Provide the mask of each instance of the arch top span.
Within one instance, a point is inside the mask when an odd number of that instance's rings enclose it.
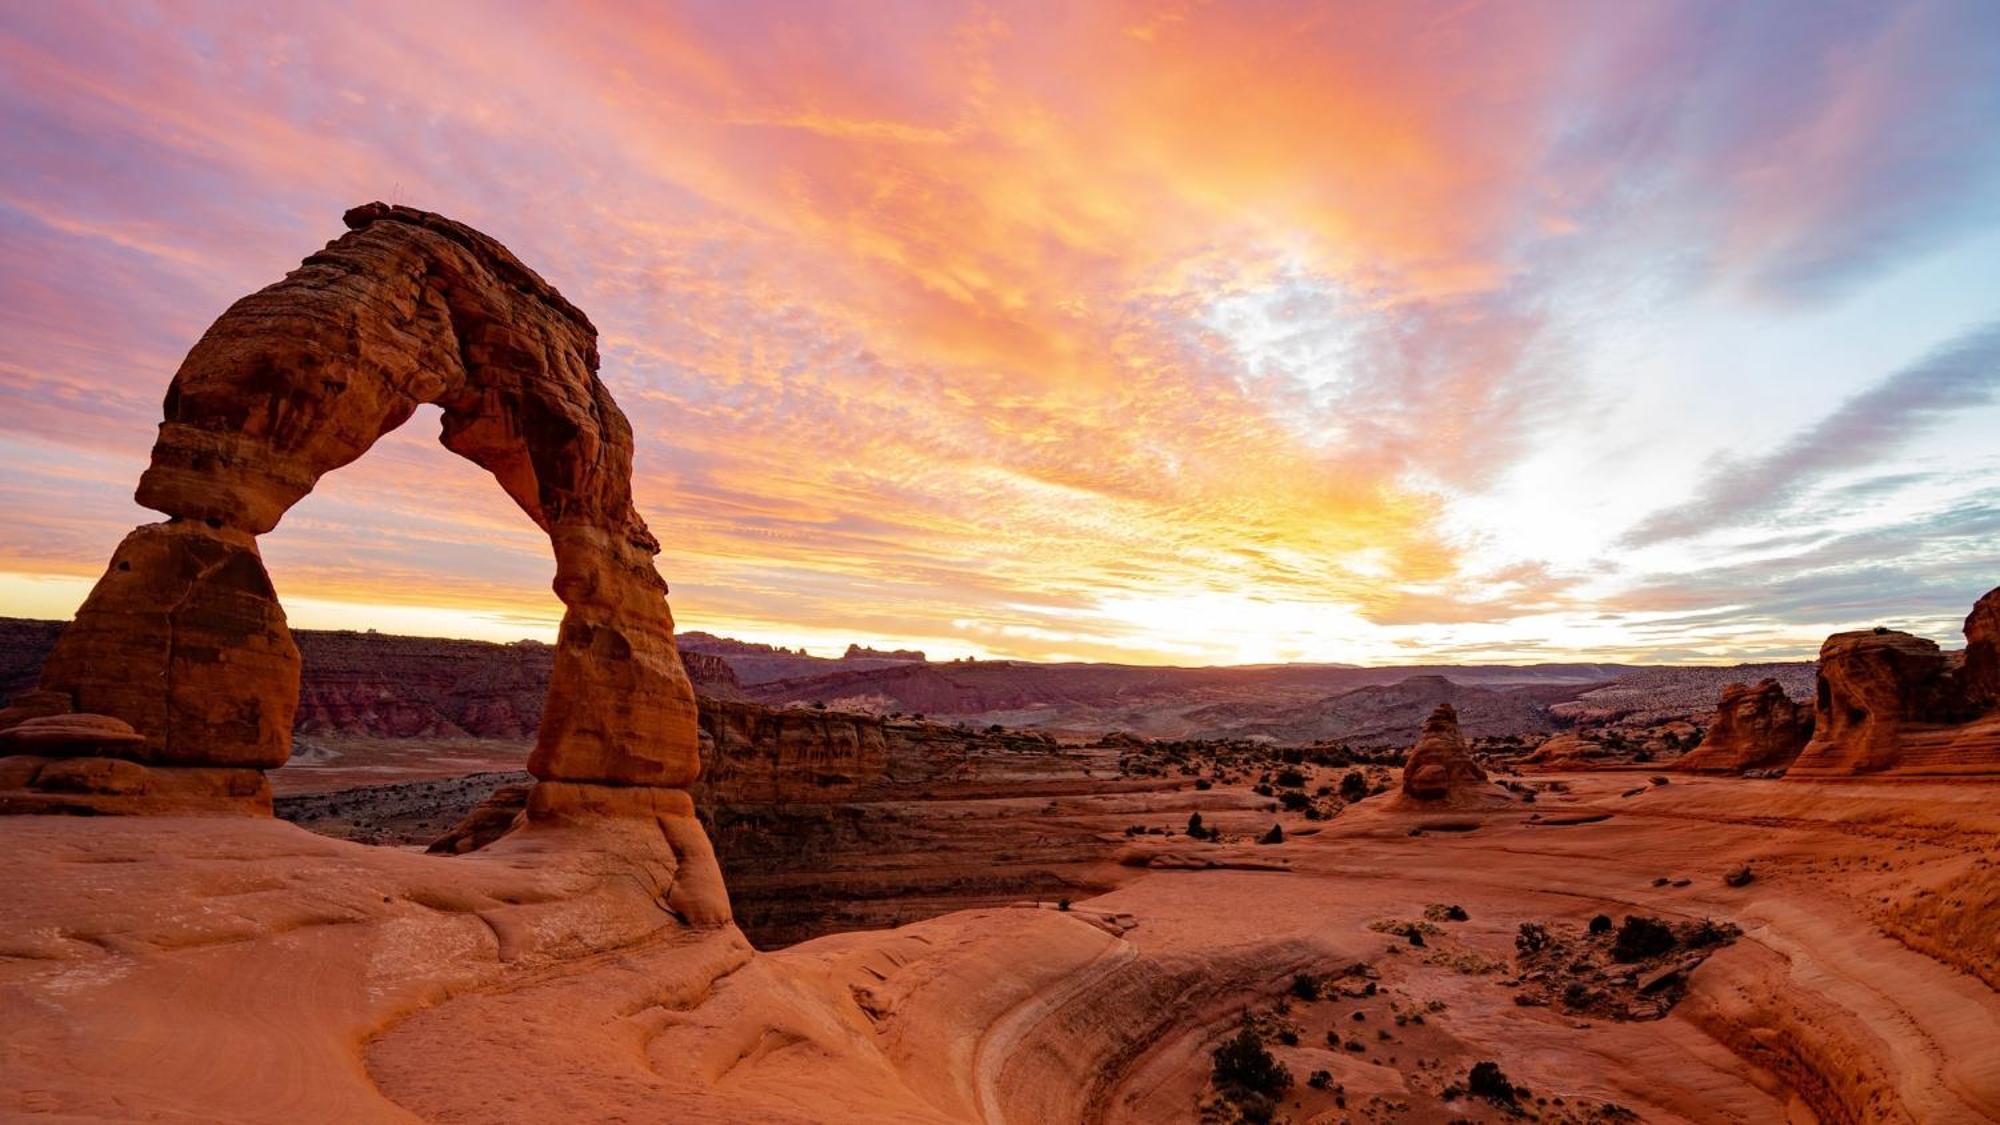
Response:
[[[372,202],[346,212],[348,230],[273,285],[235,301],[195,343],[167,389],[159,433],[135,499],[169,518],[132,531],[52,652],[28,711],[94,714],[129,724],[134,737],[109,744],[42,739],[38,754],[113,758],[161,769],[262,770],[286,761],[299,686],[299,658],[255,543],[327,473],[353,461],[427,402],[442,408],[444,446],[481,466],[550,538],[564,613],[544,720],[528,768],[545,782],[686,788],[698,771],[695,703],[673,640],[665,587],[652,562],[660,547],[632,503],[632,428],[599,377],[596,332],[586,315],[491,237],[440,215]],[[0,725],[32,717],[13,707]]]

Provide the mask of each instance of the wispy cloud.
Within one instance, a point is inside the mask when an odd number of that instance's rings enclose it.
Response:
[[[12,6],[0,18],[0,376],[0,505],[19,536],[0,537],[0,571],[90,575],[139,511],[127,497],[177,358],[217,312],[331,235],[343,207],[378,196],[447,212],[497,235],[592,314],[604,333],[605,377],[636,426],[639,495],[683,620],[767,635],[916,641],[938,651],[1188,660],[1366,658],[1444,650],[1526,655],[1625,642],[1616,623],[1561,629],[1611,607],[1629,576],[1543,562],[1532,524],[1474,531],[1453,517],[1549,447],[1593,438],[1578,336],[1595,291],[1749,289],[1789,308],[1827,300],[1978,226],[2000,154],[1980,65],[2000,37],[1981,5],[1707,7],[1437,5],[1075,6],[1059,20],[1003,5],[572,4],[439,3],[281,9]],[[325,482],[265,543],[281,591],[326,601],[459,607],[489,619],[542,619],[551,604],[544,548],[486,479],[435,448],[424,421]],[[1739,457],[1635,535],[1659,544],[1720,521],[1747,527],[1849,465],[1919,485],[1897,451],[1987,388],[1921,368],[1884,381],[1773,455]],[[1561,504],[1603,503],[1598,480],[1561,480]]]
[[[1765,456],[1734,460],[1717,467],[1701,484],[1694,497],[1645,517],[1624,536],[1627,545],[1640,546],[1705,534],[1712,531],[1758,524],[1789,508],[1810,489],[1832,475],[1871,466],[1954,413],[1992,403],[2000,386],[2000,321],[1969,332],[1844,402],[1836,409]]]

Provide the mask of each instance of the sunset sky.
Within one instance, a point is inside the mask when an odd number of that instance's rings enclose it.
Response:
[[[0,2],[0,615],[67,617],[131,525],[158,518],[130,500],[174,367],[213,317],[339,233],[344,208],[376,198],[442,212],[495,235],[588,312],[603,333],[603,376],[636,427],[639,506],[657,534],[679,626],[835,653],[851,640],[959,656],[1181,663],[1592,659],[1707,662],[1806,656],[1831,629],[1887,623],[1953,642],[1969,604],[2000,575],[2000,4],[1555,2],[1402,4],[596,3],[59,4]],[[548,544],[477,468],[442,451],[430,409],[293,509],[263,548],[294,625],[489,637],[553,636]]]

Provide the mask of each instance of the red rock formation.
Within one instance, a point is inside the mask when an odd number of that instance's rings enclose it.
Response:
[[[1900,743],[1910,728],[1930,725],[1947,691],[1947,659],[1935,641],[1885,629],[1837,633],[1827,639],[1820,652],[1813,737],[1794,765],[1802,775],[1864,773],[1888,769],[1895,764]]]
[[[1993,684],[1996,641],[2000,641],[2000,589],[1981,597],[1966,623],[1967,650],[1962,655],[1945,653],[1927,639],[1885,629],[1834,634],[1822,647],[1819,663],[1813,736],[1791,769],[1790,777],[1832,776],[1886,772],[1902,774],[2000,774],[2000,721]]]
[[[1702,744],[1679,760],[1673,768],[1687,773],[1740,773],[1746,770],[1788,767],[1810,739],[1813,727],[1813,710],[1790,699],[1777,679],[1765,679],[1754,687],[1739,682],[1723,688],[1715,717]]]
[[[41,671],[41,689],[66,693],[74,710],[112,715],[129,723],[145,740],[120,755],[153,765],[273,768],[287,760],[298,691],[298,653],[250,532],[180,518],[135,529],[116,550],[105,573],[55,645]]]
[[[700,711],[702,775],[698,791],[705,803],[774,803],[827,801],[846,797],[860,787],[879,780],[887,767],[889,748],[882,721],[875,717],[826,711],[772,709],[755,704],[703,698]]]
[[[1505,803],[1505,797],[1488,783],[1487,775],[1470,753],[1470,747],[1459,727],[1456,711],[1449,703],[1439,703],[1424,723],[1422,734],[1406,758],[1397,805],[1404,808],[1450,807],[1454,808]]]
[[[1981,711],[1989,711],[2000,706],[2000,587],[1979,598],[1966,620],[1963,628],[1966,644],[1961,675],[1965,699],[1969,706]]]
[[[566,606],[530,772],[546,781],[686,788],[699,771],[694,697],[673,643],[666,588],[651,564],[660,547],[631,503],[631,427],[599,379],[595,330],[584,315],[492,238],[434,214],[371,203],[345,215],[350,230],[277,283],[238,301],[211,326],[185,359],[166,395],[163,424],[136,498],[170,519],[132,532],[43,667],[41,688],[66,695],[71,709],[123,718],[145,738],[118,756],[164,767],[273,767],[287,758],[301,663],[254,543],[327,473],[354,460],[427,402],[443,408],[443,445],[482,466],[550,538],[558,565],[553,589]],[[558,818],[565,803],[589,809],[603,803],[571,787],[530,808]],[[662,798],[619,803],[645,814],[679,804]]]

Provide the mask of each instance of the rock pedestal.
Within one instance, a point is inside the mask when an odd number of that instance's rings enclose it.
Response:
[[[1471,754],[1470,747],[1459,726],[1455,709],[1448,703],[1440,703],[1426,720],[1419,739],[1406,758],[1396,807],[1407,809],[1457,809],[1507,805],[1507,797],[1489,782],[1486,773]]]
[[[169,518],[133,530],[47,660],[37,692],[0,716],[0,726],[64,712],[104,715],[128,725],[136,738],[57,756],[23,750],[0,765],[0,810],[41,811],[44,795],[88,791],[95,811],[159,812],[172,806],[166,795],[206,792],[233,811],[269,810],[261,771],[286,762],[300,681],[300,660],[255,542],[327,473],[356,459],[427,402],[443,408],[442,444],[483,467],[550,538],[557,562],[555,591],[565,606],[547,704],[529,770],[542,781],[684,790],[699,773],[695,700],[675,647],[665,585],[652,565],[660,547],[631,502],[632,429],[599,377],[595,329],[583,314],[491,237],[434,214],[376,203],[346,213],[348,231],[274,285],[236,301],[201,337],[174,376],[137,501]],[[86,769],[55,758],[110,762]]]

